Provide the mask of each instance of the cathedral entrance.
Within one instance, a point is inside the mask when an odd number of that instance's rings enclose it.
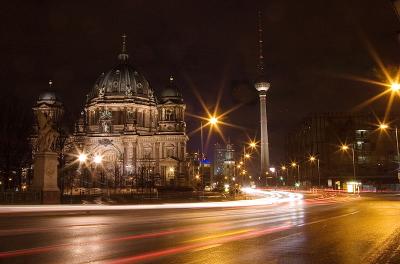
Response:
[[[94,165],[92,179],[92,184],[93,188],[92,193],[103,195],[109,195],[112,193],[116,193],[121,188],[122,178],[121,180],[122,170],[122,162],[119,152],[113,149],[107,149],[102,152],[99,152],[98,157],[100,157],[97,164]]]

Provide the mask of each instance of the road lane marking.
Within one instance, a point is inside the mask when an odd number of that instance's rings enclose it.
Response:
[[[326,218],[319,220],[314,221],[301,224],[296,225],[299,227],[303,226],[310,225],[323,222],[328,221],[334,219],[345,217],[351,215],[353,215],[359,212],[360,211],[355,211],[350,213],[337,216]]]
[[[209,245],[202,247],[191,250],[191,252],[196,252],[204,250],[206,250],[217,247],[224,245],[222,244],[212,244],[210,245]]]
[[[245,229],[243,230],[239,230],[230,232],[226,232],[221,234],[205,236],[206,237],[202,237],[195,239],[184,241],[184,243],[196,242],[199,241],[211,239],[219,238],[221,237],[235,235],[245,233],[256,230],[254,229]]]

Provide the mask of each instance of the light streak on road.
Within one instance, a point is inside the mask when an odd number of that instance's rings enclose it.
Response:
[[[10,251],[0,252],[0,259],[5,258],[14,257],[24,255],[29,255],[43,253],[68,247],[76,246],[80,247],[91,244],[88,242],[84,243],[69,243],[53,245],[46,246],[33,248]],[[186,232],[192,230],[183,228],[181,229],[171,230],[142,234],[133,235],[102,240],[101,243],[117,242],[149,238],[155,238],[170,235]],[[92,241],[91,243],[100,242],[98,241]]]
[[[166,256],[185,252],[190,250],[194,250],[203,248],[212,247],[222,244],[230,242],[235,241],[254,238],[277,232],[283,231],[289,229],[292,225],[283,225],[279,226],[276,226],[260,230],[245,232],[246,233],[221,238],[204,242],[197,243],[193,243],[186,245],[170,248],[165,249],[157,251],[149,252],[138,255],[129,256],[104,262],[110,264],[115,264],[136,263],[140,261],[147,261],[152,259]]]
[[[139,205],[47,205],[25,206],[4,206],[0,208],[0,214],[13,213],[40,212],[50,212],[73,211],[97,211],[120,210],[140,210],[163,209],[184,209],[207,208],[239,207],[270,205],[278,203],[298,201],[303,199],[303,195],[299,193],[294,193],[282,191],[270,191],[248,188],[242,188],[243,192],[254,197],[254,199],[222,202],[209,202],[187,203],[175,203]]]

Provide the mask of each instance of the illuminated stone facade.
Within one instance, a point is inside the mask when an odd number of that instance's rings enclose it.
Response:
[[[93,88],[87,96],[86,104],[76,125],[74,133],[65,142],[64,153],[83,153],[88,156],[85,162],[90,172],[89,178],[91,187],[114,186],[142,186],[148,184],[152,186],[187,185],[185,166],[186,143],[188,139],[186,135],[185,112],[185,106],[181,94],[175,85],[173,76],[157,98],[152,88],[143,75],[130,65],[124,41],[122,51],[118,56],[118,65],[107,72],[100,75]],[[77,156],[70,156],[67,163],[76,162]],[[97,158],[97,163],[93,161]]]

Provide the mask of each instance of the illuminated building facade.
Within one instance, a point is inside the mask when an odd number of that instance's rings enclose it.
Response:
[[[333,187],[337,181],[341,184],[353,178],[353,170],[352,153],[351,149],[354,149],[354,155],[356,179],[364,184],[369,184],[377,186],[384,184],[398,183],[397,176],[397,163],[398,159],[396,145],[395,134],[393,130],[389,130],[385,132],[380,131],[377,125],[378,121],[373,113],[362,113],[358,114],[340,113],[325,113],[321,114],[314,114],[307,117],[288,135],[286,142],[286,162],[294,161],[299,164],[300,180],[303,185],[318,185],[320,175],[321,185]],[[297,177],[297,168],[291,168],[289,166],[289,183],[292,184],[294,177]],[[317,166],[316,162],[312,163],[308,160],[310,155],[314,155],[319,161],[320,171],[318,176]],[[348,152],[340,151],[340,144],[347,144],[349,147]],[[395,123],[390,124],[394,127]]]
[[[72,172],[76,174],[74,186],[78,186],[102,188],[111,186],[118,187],[134,186],[139,187],[144,185],[159,186],[183,186],[189,184],[185,171],[185,157],[187,140],[185,118],[185,104],[179,90],[171,76],[167,85],[156,98],[154,90],[144,76],[129,63],[129,56],[126,50],[125,36],[123,36],[122,50],[118,57],[118,63],[114,68],[100,75],[87,97],[85,106],[78,121],[75,125],[74,133],[67,138],[64,147],[64,153],[75,154],[67,157],[66,168],[77,163],[77,155],[82,154],[86,156],[79,166],[87,168],[87,170],[79,169]]]
[[[213,183],[222,184],[228,180],[230,181],[234,177],[235,171],[235,152],[234,145],[229,142],[225,145],[218,143],[214,144],[214,151],[213,172],[213,176],[211,182]]]

